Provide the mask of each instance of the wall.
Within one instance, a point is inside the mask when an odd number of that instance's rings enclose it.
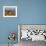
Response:
[[[0,0],[2,1],[2,5],[0,1],[0,44],[7,44],[8,42],[7,35],[8,37],[9,32],[12,32],[10,31],[14,32],[18,32],[17,27],[18,24],[46,24],[46,0]],[[17,12],[18,17],[16,18],[3,18],[3,13],[2,15],[3,9],[3,5],[17,5],[18,7],[18,14]],[[16,42],[17,44],[17,41]]]

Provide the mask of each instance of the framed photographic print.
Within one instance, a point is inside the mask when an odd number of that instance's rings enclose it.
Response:
[[[3,17],[17,17],[17,6],[3,6]]]

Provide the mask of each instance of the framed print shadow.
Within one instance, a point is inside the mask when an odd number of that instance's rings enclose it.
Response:
[[[17,6],[3,6],[3,17],[17,17]]]

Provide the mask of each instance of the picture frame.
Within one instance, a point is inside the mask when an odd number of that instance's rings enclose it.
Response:
[[[18,42],[21,42],[21,40],[31,40],[31,41],[46,41],[46,24],[18,24]],[[27,34],[26,34],[26,36],[29,36],[26,38],[22,36],[25,36],[25,35],[23,35],[25,33],[23,32],[23,34],[22,34],[22,31],[27,31],[28,30]],[[36,32],[35,32],[36,31]],[[27,35],[28,34],[28,35]]]
[[[3,6],[3,17],[17,17],[17,6]]]

